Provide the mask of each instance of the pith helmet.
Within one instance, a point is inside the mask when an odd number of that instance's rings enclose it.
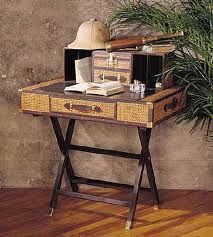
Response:
[[[85,22],[81,24],[78,30],[76,38],[72,43],[68,45],[68,48],[77,49],[93,50],[98,49],[105,49],[105,42],[110,40],[110,36],[109,29],[101,22],[94,19],[90,19],[90,20]]]

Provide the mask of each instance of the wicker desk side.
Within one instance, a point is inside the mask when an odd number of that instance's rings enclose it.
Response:
[[[42,113],[43,112],[49,112],[49,96],[47,95],[23,92],[21,96],[21,110],[26,111],[33,111]]]
[[[153,104],[151,103],[144,104],[128,103],[118,102],[117,105],[117,120],[131,123],[143,124],[147,127],[152,127],[153,125],[152,121],[153,115],[152,116]]]

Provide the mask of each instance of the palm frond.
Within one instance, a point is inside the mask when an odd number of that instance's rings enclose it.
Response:
[[[137,25],[147,24],[153,27],[158,31],[165,33],[173,33],[182,30],[185,32],[186,36],[183,38],[172,40],[172,42],[177,46],[177,50],[174,64],[171,69],[181,86],[185,86],[187,95],[187,99],[186,106],[182,113],[178,116],[177,121],[180,122],[193,122],[192,132],[199,126],[204,127],[205,124],[208,124],[208,135],[213,136],[209,129],[213,118],[213,0],[181,0],[179,7],[171,5],[167,6],[155,2],[150,5],[141,0],[137,1],[131,0],[120,0],[116,2],[112,15],[107,19],[108,25],[133,24],[139,24]]]

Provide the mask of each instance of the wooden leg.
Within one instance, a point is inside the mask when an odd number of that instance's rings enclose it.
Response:
[[[153,204],[155,209],[158,209],[159,207],[160,202],[159,200],[159,196],[156,183],[155,180],[154,172],[153,169],[151,159],[148,159],[146,162],[146,166],[148,178],[152,194],[153,198]]]
[[[68,177],[69,181],[72,191],[77,192],[78,190],[78,185],[72,182],[72,177],[74,176],[74,172],[71,164],[69,155],[71,148],[70,150],[70,145],[72,138],[74,130],[75,122],[75,120],[70,120],[69,124],[68,125],[66,137],[65,141],[66,151],[67,158],[66,161],[66,170]]]
[[[143,147],[148,145],[144,142],[147,141],[147,135],[144,129],[140,128],[138,128],[138,132],[142,148],[141,154],[136,175],[132,197],[132,202],[131,200],[130,208],[126,225],[126,229],[129,230],[131,229],[135,214],[138,198],[139,190],[142,180],[143,173],[144,169],[146,154],[147,153],[145,153],[147,149],[143,149],[145,148]]]
[[[144,167],[144,161],[142,157],[140,161],[139,162],[136,177],[135,181],[134,186],[133,192],[132,199],[130,206],[130,208],[126,225],[126,228],[124,229],[130,230],[132,226],[132,224],[135,214],[138,199],[139,189],[141,184],[142,178]]]
[[[135,214],[137,204],[138,200],[138,196],[143,174],[144,168],[145,164],[146,165],[149,182],[153,197],[153,200],[154,204],[158,205],[159,203],[159,198],[157,189],[153,170],[151,160],[150,161],[149,143],[151,135],[151,129],[147,129],[138,127],[138,132],[142,148],[141,155],[138,165],[138,167],[135,180],[133,192],[132,199],[130,206],[130,210],[128,215],[128,219],[126,225],[126,229],[130,230],[132,226]]]
[[[49,213],[51,217],[53,215],[53,211],[56,209],[58,200],[58,194],[60,190],[63,176],[64,175],[65,165],[65,157],[63,154],[57,171],[57,174],[53,190],[52,195],[52,197],[50,203],[50,208]]]
[[[148,178],[152,194],[153,200],[153,204],[155,208],[158,208],[159,206],[160,201],[159,200],[159,196],[156,183],[155,181],[155,177],[152,164],[151,157],[149,150],[148,148],[148,156],[145,162],[147,173]],[[146,129],[147,140],[147,144],[149,145],[151,136],[151,129]]]
[[[52,215],[54,210],[55,209],[56,209],[58,198],[58,194],[60,190],[63,176],[64,174],[65,169],[66,169],[71,188],[75,192],[79,191],[78,190],[78,185],[73,183],[72,180],[72,176],[74,176],[74,173],[71,165],[69,156],[70,144],[74,130],[75,120],[70,120],[69,123],[66,133],[66,135],[65,139],[64,139],[60,124],[59,123],[57,118],[55,117],[51,117],[51,120],[58,144],[59,147],[62,154],[62,156],[58,169],[54,187],[51,200],[50,203],[50,215]]]

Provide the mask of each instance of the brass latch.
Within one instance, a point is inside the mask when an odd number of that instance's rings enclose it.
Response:
[[[69,103],[65,103],[64,106],[67,109],[73,111],[71,110],[76,110],[76,111],[85,113],[94,112],[98,113],[102,112],[102,109],[99,107],[95,105],[91,105],[90,107],[90,105],[78,104],[73,104],[71,100]]]
[[[107,67],[114,68],[116,68],[118,65],[118,60],[116,59],[116,55],[112,53],[109,53],[109,57],[106,61],[107,63]]]

